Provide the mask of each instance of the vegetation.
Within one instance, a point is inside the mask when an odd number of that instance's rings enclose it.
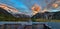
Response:
[[[11,15],[7,15],[2,13],[0,13],[0,21],[29,21],[30,18],[17,18]],[[50,20],[46,19],[39,18],[39,19],[34,18],[30,19],[34,22],[60,22],[60,20],[54,19],[52,20],[51,18]]]
[[[7,15],[2,13],[0,13],[0,21],[28,21],[30,19],[28,18],[17,18],[11,15]]]
[[[32,18],[32,21],[35,22],[60,22],[60,20],[58,19],[45,19],[41,18],[37,19],[36,18]]]

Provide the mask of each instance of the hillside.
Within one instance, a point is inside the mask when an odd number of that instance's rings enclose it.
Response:
[[[41,21],[50,21],[48,20],[52,21],[56,20],[54,21],[60,20],[60,11],[56,11],[58,12],[50,12],[38,13],[34,15],[31,17],[33,21],[39,20],[38,21],[40,20]]]
[[[19,16],[21,17],[17,18],[8,12],[2,8],[0,8],[0,21],[28,21],[30,19],[25,17],[27,16],[20,14]],[[23,16],[23,17],[22,18],[22,16]]]

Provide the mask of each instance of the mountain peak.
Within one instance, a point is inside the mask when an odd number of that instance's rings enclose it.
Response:
[[[5,4],[0,4],[0,7],[7,11],[7,12],[12,13],[10,12],[15,13],[20,12],[18,10],[12,7]]]

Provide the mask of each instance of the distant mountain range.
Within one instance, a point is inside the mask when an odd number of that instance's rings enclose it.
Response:
[[[0,13],[3,13],[7,15],[11,15],[17,18],[30,18],[30,16],[26,14],[22,13],[19,13],[19,11],[13,8],[9,7],[5,5],[1,5],[0,3]]]
[[[54,12],[49,12],[47,11],[43,13],[38,13],[34,15],[31,17],[30,16],[23,13],[16,13],[14,14],[10,13],[4,9],[0,7],[0,14],[1,12],[7,15],[11,15],[17,18],[37,18],[35,19],[39,18],[43,18],[46,19],[46,15],[49,20],[49,18],[53,19],[60,19],[59,16],[60,18],[60,11]],[[51,18],[51,17],[52,17],[53,18]]]
[[[44,13],[38,13],[32,16],[32,17],[28,15],[23,13],[19,13],[19,11],[14,8],[6,6],[7,5],[1,5],[0,3],[0,13],[4,13],[4,14],[13,16],[17,18],[34,18],[38,19],[39,18],[50,19],[60,19],[60,11],[54,12],[45,11]]]
[[[40,18],[49,19],[60,19],[60,11],[54,12],[49,12],[47,11],[43,13],[37,13],[36,15],[32,16],[32,18],[36,18],[36,19]]]

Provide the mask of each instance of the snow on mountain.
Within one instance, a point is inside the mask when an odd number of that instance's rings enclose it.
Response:
[[[7,12],[11,14],[15,17],[20,18],[18,17],[23,18],[29,18],[31,17],[27,14],[20,12],[16,9],[10,6],[8,6],[5,4],[0,4],[0,7],[7,11]]]

